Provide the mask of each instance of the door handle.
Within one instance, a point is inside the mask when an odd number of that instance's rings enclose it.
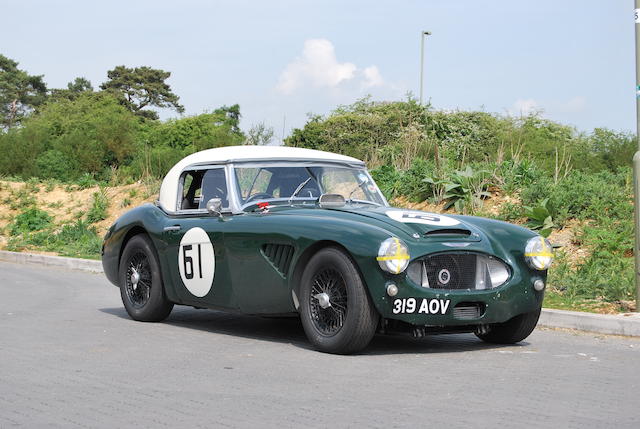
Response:
[[[181,227],[180,225],[174,225],[172,226],[168,226],[163,229],[165,232],[174,231],[178,231],[182,228]]]

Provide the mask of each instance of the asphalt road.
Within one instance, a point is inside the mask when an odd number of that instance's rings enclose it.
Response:
[[[268,319],[177,307],[165,323],[153,324],[130,321],[121,304],[118,290],[100,275],[0,262],[0,427],[285,427],[488,427],[493,424],[508,427],[629,427],[640,428],[640,340],[538,329],[523,344],[503,347],[484,344],[470,334],[439,336],[418,340],[402,337],[377,336],[363,355],[337,356],[311,351],[298,320],[292,319]]]

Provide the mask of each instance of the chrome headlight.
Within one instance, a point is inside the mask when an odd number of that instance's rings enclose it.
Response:
[[[529,266],[537,270],[547,270],[550,266],[554,257],[552,246],[548,240],[540,236],[536,236],[528,240],[525,250],[525,259]]]
[[[398,274],[404,271],[408,266],[410,257],[409,255],[408,248],[403,241],[395,237],[391,237],[382,242],[378,251],[378,255],[376,259],[383,270],[394,274]]]

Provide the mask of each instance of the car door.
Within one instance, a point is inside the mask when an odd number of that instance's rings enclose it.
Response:
[[[235,296],[242,312],[254,314],[283,314],[295,311],[290,284],[293,269],[292,265],[297,249],[297,239],[292,236],[299,236],[299,232],[291,229],[292,215],[282,215],[281,208],[271,211],[267,209],[261,210],[254,206],[248,206],[246,212],[233,216],[225,231],[225,247]],[[304,167],[292,167],[255,165],[250,164],[235,166],[234,172],[238,185],[240,204],[257,203],[267,201],[271,198],[288,198],[298,185],[310,177]]]
[[[226,250],[224,244],[224,236],[227,223],[231,220],[231,216],[215,216],[206,211],[206,202],[213,198],[221,198],[223,213],[229,209],[228,187],[225,167],[209,167],[185,171],[180,177],[180,205],[175,215],[168,217],[163,230],[167,263],[171,265],[170,272],[175,294],[181,303],[204,307],[215,306],[230,308],[237,308],[230,281]]]

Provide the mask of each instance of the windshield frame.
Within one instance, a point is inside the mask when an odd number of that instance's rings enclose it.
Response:
[[[282,205],[295,205],[299,204],[306,205],[311,202],[315,205],[319,197],[301,197],[297,196],[291,199],[290,196],[265,199],[244,203],[239,181],[238,180],[236,168],[255,168],[278,167],[302,167],[307,168],[316,167],[339,168],[347,169],[356,171],[365,175],[370,183],[375,187],[375,192],[383,204],[368,200],[351,199],[347,204],[356,205],[376,206],[389,207],[388,202],[371,176],[369,172],[363,164],[352,164],[339,162],[323,161],[283,161],[273,160],[271,161],[254,161],[230,163],[228,166],[231,174],[230,181],[230,189],[233,189],[232,204],[236,207],[238,212],[245,212],[248,207],[254,206],[259,202],[282,203]],[[323,194],[322,185],[312,174],[312,176]]]

